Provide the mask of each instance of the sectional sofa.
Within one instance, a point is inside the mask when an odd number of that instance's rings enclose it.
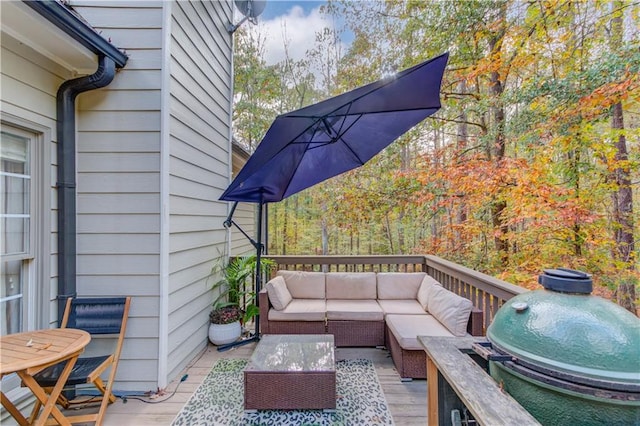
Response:
[[[390,352],[397,370],[402,378],[426,378],[426,355],[417,340],[418,335],[450,336],[483,335],[483,312],[473,307],[471,301],[447,290],[432,277],[422,272],[411,273],[395,272],[386,273],[362,272],[313,272],[280,270],[265,286],[259,295],[260,327],[262,334],[333,334],[338,347],[386,346]]]

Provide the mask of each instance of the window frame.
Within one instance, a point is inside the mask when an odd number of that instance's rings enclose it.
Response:
[[[2,256],[2,260],[23,260],[24,287],[23,292],[23,331],[27,331],[49,327],[53,320],[50,316],[50,310],[51,300],[55,298],[54,280],[51,273],[51,265],[54,258],[51,247],[53,232],[51,225],[51,194],[52,190],[51,179],[52,169],[51,162],[52,129],[47,126],[22,118],[10,114],[3,111],[0,115],[0,127],[2,131],[30,138],[30,171],[31,183],[30,192],[29,249],[24,253]]]
[[[23,262],[23,273],[27,281],[23,290],[23,299],[22,330],[27,331],[48,327],[56,320],[51,318],[51,299],[56,297],[53,291],[52,262],[54,249],[51,244],[53,233],[51,218],[53,211],[51,206],[52,182],[51,175],[53,171],[51,153],[52,131],[50,127],[11,114],[0,110],[0,129],[11,133],[16,132],[29,135],[31,145],[30,154],[31,168],[30,172],[31,180],[30,196],[29,247],[28,254],[2,256],[2,260],[17,260],[29,258],[29,262]],[[20,380],[15,373],[2,378],[3,391],[12,399],[28,396],[28,391],[20,386]]]

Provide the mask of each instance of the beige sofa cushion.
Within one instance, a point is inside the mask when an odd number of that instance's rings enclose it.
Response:
[[[368,299],[375,300],[377,295],[376,286],[376,274],[372,272],[360,273],[350,273],[330,272],[326,274],[326,299],[342,299],[361,300]]]
[[[428,310],[428,302],[430,293],[433,286],[438,286],[442,287],[441,284],[432,277],[428,275],[425,275],[422,281],[418,291],[417,296],[418,301],[422,306],[426,310]]]
[[[276,276],[266,284],[266,288],[270,302],[274,309],[280,311],[284,309],[291,301],[292,297],[288,289],[285,281],[282,276]]]
[[[392,273],[377,273],[377,297],[379,300],[388,299],[417,299],[418,290],[426,274],[425,272],[404,273],[400,272]]]
[[[434,316],[428,315],[387,315],[385,320],[390,332],[394,335],[399,344],[403,349],[410,350],[421,350],[425,349],[420,344],[417,338],[419,336],[432,336],[436,337],[440,336],[449,337],[453,336],[451,332],[438,321]]]
[[[325,274],[321,272],[291,271],[281,270],[277,272],[277,276],[282,276],[287,284],[287,287],[293,299],[325,299]]]
[[[269,309],[268,317],[270,321],[324,321],[326,313],[326,304],[324,300],[316,299],[293,299],[284,309],[280,311],[273,309]]]
[[[383,321],[384,315],[382,309],[375,300],[332,299],[328,299],[326,303],[328,320],[343,320],[366,321]]]
[[[429,294],[427,311],[444,325],[454,336],[465,336],[469,318],[473,305],[471,301],[463,297],[457,295],[439,286],[433,286]]]
[[[413,299],[409,300],[383,299],[379,299],[378,303],[382,309],[385,315],[392,314],[399,314],[428,315],[424,309],[417,300]]]

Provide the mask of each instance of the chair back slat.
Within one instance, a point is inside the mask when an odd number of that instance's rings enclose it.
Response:
[[[91,334],[119,334],[122,326],[123,315],[125,308],[126,298],[74,298],[71,303],[71,309],[66,327],[80,329],[84,330]]]

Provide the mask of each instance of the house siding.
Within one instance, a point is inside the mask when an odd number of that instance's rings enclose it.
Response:
[[[256,222],[256,205],[251,203],[238,203],[238,204],[233,217],[235,223],[252,238],[256,238],[255,232]],[[250,254],[255,254],[256,250],[246,236],[234,228],[231,233],[231,239],[230,250],[231,256],[240,256]]]
[[[176,377],[193,355],[207,345],[208,316],[213,298],[210,272],[216,258],[225,251],[226,233],[222,226],[227,212],[227,203],[218,201],[219,196],[228,185],[232,66],[231,61],[231,35],[225,30],[232,11],[230,2],[185,2],[172,2],[171,9],[170,82],[169,177],[169,243],[168,372],[170,377]]]
[[[44,129],[48,139],[41,142],[46,145],[38,148],[43,154],[41,170],[44,185],[41,202],[42,228],[46,230],[41,234],[42,240],[36,243],[40,246],[36,249],[37,269],[37,278],[42,284],[33,299],[44,301],[42,305],[38,307],[35,320],[39,324],[55,325],[57,318],[56,292],[57,288],[57,209],[55,193],[56,173],[56,95],[59,85],[72,76],[71,71],[46,58],[23,43],[3,32],[0,54],[2,59],[0,70],[1,103],[2,119],[11,124],[24,125],[33,130]]]
[[[221,226],[228,213],[228,204],[217,200],[229,181],[232,64],[231,36],[225,29],[232,16],[232,2],[96,1],[98,0],[69,1],[69,5],[106,39],[129,55],[127,64],[107,87],[83,93],[76,99],[77,223],[77,293],[82,296],[133,296],[128,327],[115,386],[118,391],[149,391],[168,385],[207,343],[208,314],[213,297],[209,275],[215,259],[228,248],[228,231]],[[41,246],[46,253],[42,258],[44,306],[38,311],[40,325],[57,326],[57,302],[56,91],[63,82],[78,76],[78,72],[46,58],[24,44],[2,33],[2,117],[15,116],[47,129],[45,179],[48,189],[43,202],[46,230]],[[107,342],[96,338],[99,347]]]
[[[129,58],[126,67],[118,71],[112,83],[102,89],[81,94],[76,101],[77,113],[77,293],[84,296],[133,296],[126,339],[118,369],[116,389],[125,391],[157,389],[159,353],[161,228],[160,218],[161,208],[160,164],[161,142],[162,2],[98,2],[86,0],[70,2],[72,7],[112,44],[125,51]]]
[[[242,231],[253,238],[256,237],[256,203],[238,203],[234,215],[233,219]],[[256,250],[249,240],[240,230],[235,227],[231,227],[230,232],[230,256],[242,256],[250,254],[255,254]],[[232,178],[235,178],[238,174],[250,156],[251,155],[238,145],[234,144],[233,148],[232,163]]]

